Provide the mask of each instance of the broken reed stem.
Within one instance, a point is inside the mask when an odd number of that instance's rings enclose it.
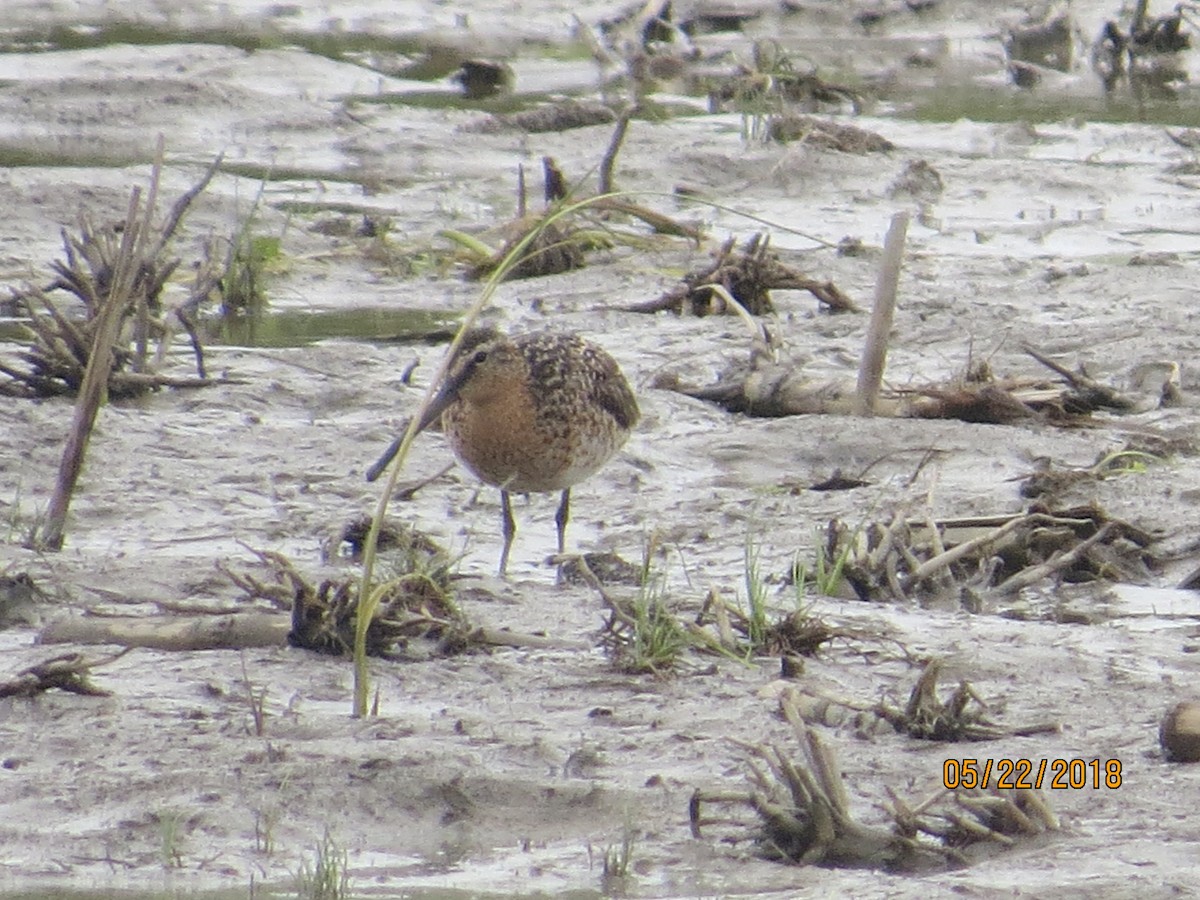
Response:
[[[1138,0],[1133,15],[1130,28],[1130,37],[1134,36],[1144,30],[1148,10],[1149,0]]]
[[[525,169],[523,163],[519,163],[517,173],[517,219],[523,219],[527,212],[526,187]]]
[[[67,514],[99,408],[104,399],[114,357],[114,347],[137,272],[133,257],[141,224],[137,219],[142,191],[136,186],[132,191],[119,253],[114,263],[111,285],[98,316],[98,323],[75,407],[72,424],[64,449],[40,544],[45,549],[57,551],[62,549]],[[153,178],[157,180],[159,168],[156,161]]]
[[[185,214],[193,202],[207,187],[219,170],[223,161],[224,151],[221,151],[209,166],[200,180],[176,200],[172,206],[161,229],[156,246],[145,258],[158,259],[174,236]],[[152,211],[154,207],[153,196],[148,204],[148,210]]]
[[[873,415],[881,385],[886,361],[888,336],[892,326],[909,216],[906,211],[893,215],[887,234],[875,292],[874,303],[858,377],[855,414],[863,416]]]
[[[600,164],[598,179],[598,193],[602,195],[613,192],[613,174],[617,156],[625,138],[631,118],[638,108],[635,102],[624,109],[618,119],[612,137]]]

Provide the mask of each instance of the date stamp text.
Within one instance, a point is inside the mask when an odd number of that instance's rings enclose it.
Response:
[[[1045,787],[1051,790],[1117,789],[1122,786],[1122,762],[1116,759],[1057,758],[1053,759],[1005,758],[950,758],[943,765],[943,785],[950,790],[961,788],[1038,789]]]

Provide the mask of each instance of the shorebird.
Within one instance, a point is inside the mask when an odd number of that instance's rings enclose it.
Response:
[[[640,413],[632,390],[613,358],[599,347],[572,333],[541,332],[509,338],[487,328],[469,333],[451,365],[449,373],[418,425],[418,433],[441,418],[444,432],[457,459],[479,479],[501,490],[503,545],[498,572],[504,576],[516,528],[509,494],[562,491],[556,516],[558,552],[563,553],[572,487],[596,473],[626,441]],[[367,473],[368,481],[378,477],[399,447],[398,440]]]

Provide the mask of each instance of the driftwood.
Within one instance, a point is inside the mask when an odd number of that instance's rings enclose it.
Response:
[[[281,615],[261,612],[246,612],[233,614],[189,616],[172,615],[123,618],[68,616],[57,619],[47,624],[39,635],[39,642],[45,644],[70,643],[93,645],[107,644],[175,651],[185,651],[285,646],[289,623]]]
[[[1136,402],[1113,389],[1080,373],[1070,371],[1030,348],[1030,355],[1063,377],[1065,383],[1056,384],[1040,378],[995,378],[988,371],[944,386],[930,386],[880,392],[872,407],[875,415],[908,418],[954,419],[974,423],[1003,424],[1032,420],[1075,426],[1087,425],[1087,413],[1102,409],[1121,412],[1136,409]],[[730,411],[761,417],[778,417],[813,414],[847,415],[860,411],[859,388],[849,377],[816,379],[805,373],[801,365],[778,361],[776,353],[762,354],[755,332],[748,358],[720,376],[715,384],[694,387],[676,380],[660,379],[658,386],[717,404]],[[872,353],[886,353],[886,346],[869,340],[860,369],[859,382]],[[1173,369],[1163,387],[1163,396],[1176,396]]]
[[[769,289],[786,286],[808,288],[823,302],[843,308],[854,308],[834,285],[812,282],[793,272],[780,276],[781,264],[767,253],[767,243],[757,234],[740,254],[734,255],[732,238],[723,245],[711,266],[687,275],[682,284],[649,303],[626,307],[628,311],[738,312],[746,323],[752,340],[747,360],[721,376],[716,384],[700,387],[686,385],[671,376],[658,379],[655,386],[719,404],[728,410],[764,417],[816,414],[865,414],[918,418],[951,418],[969,422],[1001,424],[1036,417],[1069,424],[1080,424],[1088,413],[1101,409],[1128,411],[1137,407],[1131,399],[1081,373],[1071,371],[1029,346],[1025,352],[1063,378],[1065,384],[1056,385],[1035,379],[996,379],[987,366],[977,367],[952,384],[881,393],[888,334],[902,263],[907,216],[893,217],[877,282],[872,326],[863,348],[856,385],[847,378],[812,379],[797,365],[781,363],[771,337],[751,315],[771,311]],[[1179,402],[1178,364],[1170,363],[1161,394],[1163,404]]]
[[[171,651],[223,650],[286,646],[292,625],[286,617],[276,614],[257,612],[244,612],[234,614],[198,615],[141,616],[137,618],[63,617],[47,624],[37,638],[40,644],[59,644],[66,643],[92,645],[108,644]],[[587,650],[589,646],[583,642],[499,630],[487,627],[474,627],[466,633],[468,644],[533,649]]]
[[[1068,414],[1065,407],[1073,405],[1071,388],[1036,379],[1005,379],[982,383],[960,382],[945,387],[933,386],[881,392],[873,407],[875,416],[905,418],[954,419],[971,423],[1010,424],[1026,419],[1076,425],[1085,423],[1086,419]],[[761,417],[779,417],[814,414],[853,415],[859,408],[856,383],[850,378],[812,378],[798,364],[776,362],[754,354],[749,362],[733,366],[714,385],[696,386],[665,381],[659,385],[695,398],[715,403],[730,411]]]
[[[559,132],[577,128],[612,123],[618,117],[611,107],[602,103],[568,99],[541,105],[531,109],[509,114],[494,114],[486,119],[463,127],[464,131],[487,133],[509,130],[531,133]]]
[[[764,315],[774,311],[771,290],[806,290],[832,312],[858,311],[852,300],[830,281],[822,282],[809,278],[797,270],[780,262],[769,246],[769,238],[756,233],[746,243],[742,250],[735,252],[735,239],[731,237],[717,250],[711,263],[684,276],[681,283],[654,300],[624,307],[626,311],[648,313],[669,311],[700,316],[733,312],[713,287],[720,285],[751,315]]]

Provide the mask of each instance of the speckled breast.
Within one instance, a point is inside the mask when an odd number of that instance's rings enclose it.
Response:
[[[628,431],[619,427],[603,410],[577,410],[570,416],[535,416],[532,409],[518,404],[493,405],[483,409],[459,402],[446,411],[443,422],[452,450],[462,463],[481,480],[512,492],[539,492],[564,490],[591,476],[605,464],[627,439]]]

